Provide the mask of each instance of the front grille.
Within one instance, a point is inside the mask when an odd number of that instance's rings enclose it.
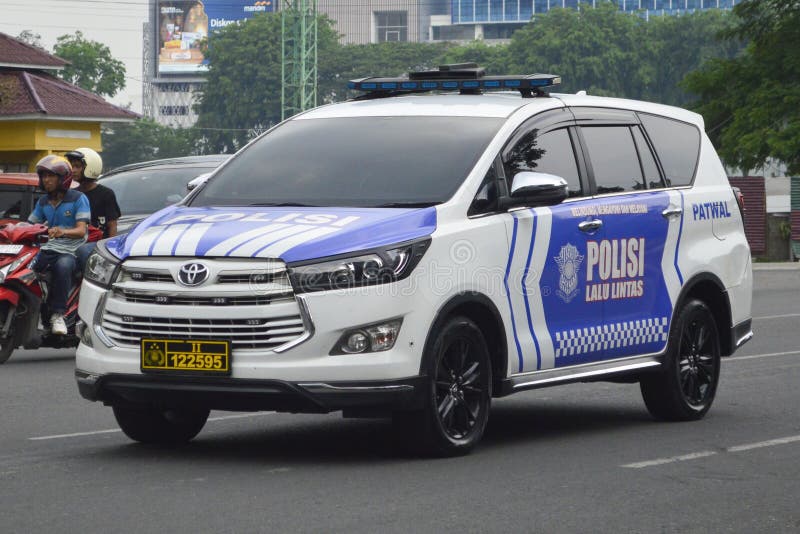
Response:
[[[197,319],[166,317],[145,317],[121,314],[105,310],[102,321],[102,327],[106,335],[116,344],[122,346],[138,347],[142,338],[165,338],[201,340],[205,339],[230,340],[232,349],[272,349],[298,338],[305,330],[302,316],[296,315],[266,318],[232,319]]]
[[[290,302],[294,300],[294,294],[289,292],[265,295],[256,295],[209,296],[186,294],[171,295],[164,293],[155,294],[146,292],[140,292],[125,290],[115,290],[115,296],[128,302],[165,305],[215,306],[240,306],[267,305],[285,302]]]
[[[233,350],[269,350],[299,339],[307,331],[300,305],[296,302],[285,264],[279,260],[259,260],[232,258],[197,258],[159,257],[155,258],[134,258],[125,261],[102,313],[101,327],[111,342],[121,346],[138,347],[142,338],[153,338],[231,340]],[[209,279],[195,287],[187,287],[178,283],[180,268],[190,262],[200,262],[209,270]]]

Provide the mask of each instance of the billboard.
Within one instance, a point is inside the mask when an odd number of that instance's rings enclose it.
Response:
[[[229,24],[248,19],[258,13],[275,11],[276,0],[157,0],[158,55],[157,60],[159,74],[192,74],[206,72],[208,63],[200,48],[201,42],[208,37],[209,46],[213,46],[213,35],[215,31]]]

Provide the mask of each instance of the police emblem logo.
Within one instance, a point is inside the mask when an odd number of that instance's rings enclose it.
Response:
[[[569,303],[577,295],[578,273],[581,264],[585,256],[580,254],[576,247],[568,243],[562,246],[559,255],[554,257],[554,259],[558,265],[560,273],[559,288],[556,293],[565,303]]]
[[[165,366],[166,362],[166,356],[160,344],[151,342],[145,351],[144,356],[144,362],[146,366],[159,367]]]
[[[72,214],[73,213],[69,210],[65,210],[65,216],[70,217]]]

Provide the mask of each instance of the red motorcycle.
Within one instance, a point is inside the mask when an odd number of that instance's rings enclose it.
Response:
[[[76,331],[77,314],[81,275],[76,273],[67,301],[67,308],[64,318],[68,331],[67,335],[52,335],[46,327],[40,323],[40,318],[50,318],[46,303],[48,291],[49,273],[39,274],[32,270],[31,266],[41,244],[47,241],[48,226],[40,224],[19,223],[0,227],[0,364],[6,362],[16,348],[34,349],[42,347],[62,348],[77,347],[79,340]]]

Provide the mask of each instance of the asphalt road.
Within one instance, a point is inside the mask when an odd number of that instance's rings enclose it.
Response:
[[[756,338],[723,364],[720,388],[712,411],[700,422],[667,424],[653,421],[645,409],[637,385],[579,384],[523,393],[495,402],[486,435],[480,447],[468,457],[434,460],[410,458],[394,448],[388,423],[377,420],[346,420],[337,415],[232,414],[215,411],[202,433],[187,448],[161,449],[134,444],[118,431],[110,409],[79,398],[73,376],[74,358],[66,351],[22,351],[0,368],[0,532],[615,532],[800,532],[800,270],[757,271],[753,313]]]

